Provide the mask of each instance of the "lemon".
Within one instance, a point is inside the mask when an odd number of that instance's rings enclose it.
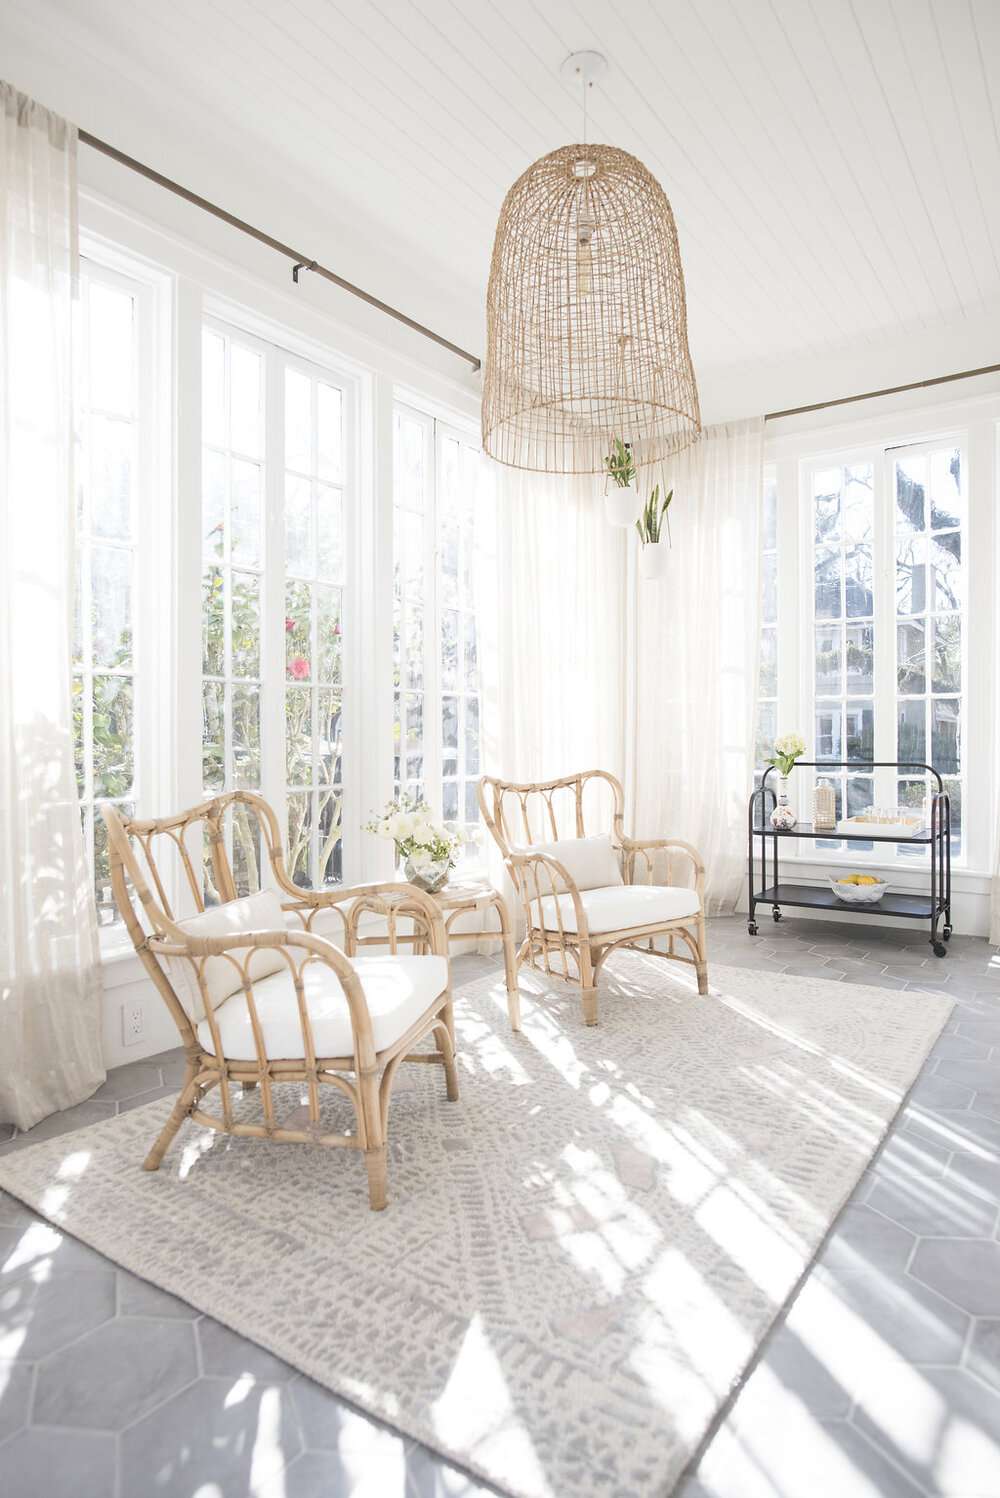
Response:
[[[872,876],[862,876],[857,877],[856,882],[857,884],[867,886],[875,885],[879,882],[878,879]]]

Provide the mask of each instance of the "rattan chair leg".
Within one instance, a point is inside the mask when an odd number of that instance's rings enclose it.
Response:
[[[166,1152],[184,1120],[189,1114],[197,1096],[197,1087],[196,1082],[197,1068],[194,1062],[188,1060],[184,1083],[168,1119],[142,1164],[145,1171],[154,1171],[158,1169]]]
[[[446,1022],[443,1018],[434,1024],[434,1032],[437,1037],[445,1071],[447,1096],[449,1101],[457,1101],[459,1097],[459,1084],[453,1039]]]
[[[358,1076],[358,1087],[360,1106],[359,1124],[363,1129],[366,1168],[368,1173],[370,1209],[376,1211],[383,1210],[387,1203],[387,1163],[385,1141],[382,1122],[382,1110],[378,1074],[366,1071]]]
[[[698,985],[698,991],[700,995],[707,995],[709,991],[705,918],[703,912],[699,912],[697,919],[697,931],[698,959],[696,963],[696,969]]]
[[[598,993],[590,946],[581,941],[578,950],[578,957],[580,972],[582,1002],[584,1023],[589,1026],[598,1024]]]
[[[385,1144],[377,1148],[369,1149],[364,1152],[368,1177],[370,1209],[374,1211],[384,1210],[387,1204],[387,1152]]]

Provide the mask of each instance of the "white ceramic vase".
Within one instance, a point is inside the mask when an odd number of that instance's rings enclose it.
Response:
[[[660,580],[664,575],[666,570],[668,547],[663,541],[658,542],[647,542],[641,545],[639,555],[639,573],[642,578],[648,580]]]
[[[637,518],[640,507],[640,501],[637,486],[633,482],[623,487],[612,485],[605,494],[605,510],[607,520],[614,526],[626,528],[632,525]]]

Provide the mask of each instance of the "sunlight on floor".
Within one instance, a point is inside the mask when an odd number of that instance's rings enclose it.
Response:
[[[489,1344],[481,1319],[478,1315],[469,1323],[445,1388],[433,1406],[434,1427],[443,1442],[454,1447],[467,1450],[484,1463],[492,1456],[508,1474],[511,1482],[538,1492],[548,1491],[545,1474],[526,1431],[518,1418],[498,1359]]]

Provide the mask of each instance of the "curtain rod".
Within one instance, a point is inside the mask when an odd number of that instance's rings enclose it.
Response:
[[[803,414],[884,396],[915,390],[1000,371],[1000,363],[978,368],[841,398],[768,413],[764,417],[765,421]]]
[[[482,366],[479,358],[350,282],[308,256],[283,243],[82,129],[78,129],[78,139],[83,143],[219,219],[294,262],[293,279],[297,285],[300,269],[309,270],[468,362],[475,372]]]

